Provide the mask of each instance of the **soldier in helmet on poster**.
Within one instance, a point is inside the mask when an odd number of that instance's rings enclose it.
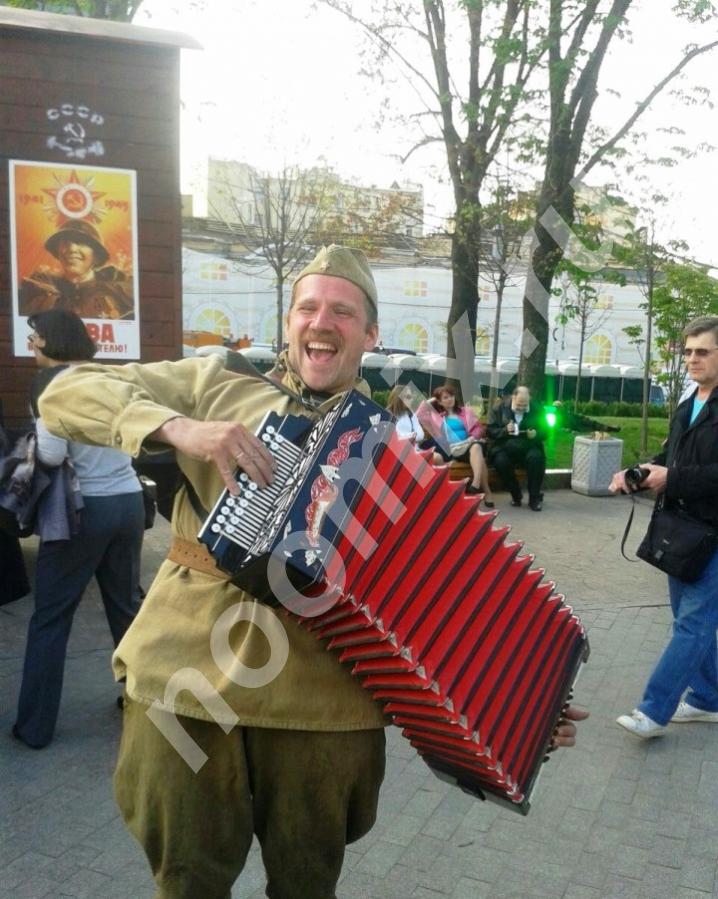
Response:
[[[68,219],[45,241],[45,249],[57,259],[62,273],[47,266],[40,267],[22,281],[19,292],[19,313],[26,316],[54,308],[63,308],[74,312],[83,318],[132,320],[135,316],[131,283],[120,269],[108,263],[109,255],[96,228],[87,221],[80,219]]]

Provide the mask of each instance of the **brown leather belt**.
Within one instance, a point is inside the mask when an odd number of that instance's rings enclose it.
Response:
[[[200,544],[180,537],[174,536],[167,559],[178,564],[210,575],[223,580],[229,580],[230,576],[217,567],[211,555],[204,544]]]

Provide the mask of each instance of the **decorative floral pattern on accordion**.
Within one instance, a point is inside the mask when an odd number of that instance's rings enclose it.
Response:
[[[509,527],[495,527],[496,511],[481,512],[479,496],[466,496],[463,483],[450,482],[446,466],[435,467],[407,441],[397,438],[387,412],[353,391],[316,425],[296,416],[268,416],[257,434],[270,430],[268,446],[291,446],[271,487],[245,490],[258,503],[256,536],[240,537],[251,502],[237,516],[225,490],[199,535],[234,582],[258,598],[278,599],[267,573],[271,556],[290,570],[298,603],[279,597],[353,671],[437,775],[482,798],[495,798],[527,814],[538,774],[579,669],[588,656],[588,639],[580,620],[518,542],[508,542]]]

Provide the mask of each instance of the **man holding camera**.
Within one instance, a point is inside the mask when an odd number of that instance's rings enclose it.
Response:
[[[613,492],[631,492],[637,489],[653,489],[666,508],[679,510],[692,520],[718,528],[718,316],[707,316],[692,321],[683,332],[687,373],[698,387],[676,409],[663,452],[650,463],[615,474],[609,489]],[[621,715],[616,722],[638,737],[651,738],[662,734],[669,722],[718,722],[718,655],[716,637],[718,626],[718,554],[716,550],[698,578],[688,582],[669,576],[669,591],[674,620],[672,636],[646,686],[642,700],[630,715]]]

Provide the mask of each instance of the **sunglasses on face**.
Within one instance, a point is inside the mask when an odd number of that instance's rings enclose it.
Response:
[[[707,357],[710,353],[714,352],[718,347],[712,348],[687,348],[683,350],[683,356],[686,358],[691,358],[691,356],[695,356],[698,358],[703,358]]]

